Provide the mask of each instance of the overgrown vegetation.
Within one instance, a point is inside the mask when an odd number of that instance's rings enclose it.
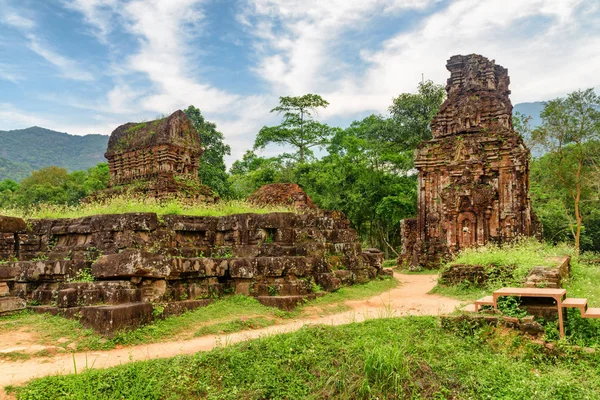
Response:
[[[0,215],[15,216],[25,218],[75,218],[103,214],[115,214],[145,212],[151,212],[160,215],[173,214],[177,215],[212,216],[219,216],[243,213],[254,213],[261,214],[273,212],[298,212],[295,208],[283,206],[259,206],[239,200],[223,201],[212,204],[197,203],[193,204],[177,199],[158,200],[153,198],[119,196],[99,201],[72,205],[63,205],[41,204],[34,207],[24,208],[0,208]]]
[[[574,255],[574,250],[571,246],[563,244],[555,246],[544,242],[540,242],[532,238],[524,238],[509,244],[499,245],[491,243],[481,247],[466,249],[460,253],[446,264],[443,268],[448,268],[453,264],[482,265],[491,271],[498,270],[497,274],[492,275],[484,285],[474,284],[467,282],[455,285],[446,285],[442,282],[435,287],[433,292],[439,294],[464,300],[474,300],[489,294],[499,288],[506,286],[520,286],[529,272],[536,266],[550,265],[549,256]],[[505,273],[502,268],[497,267],[514,266],[512,273]],[[577,269],[578,265],[576,259],[572,259],[572,267]]]
[[[189,356],[132,363],[104,370],[87,370],[76,375],[48,377],[32,381],[20,388],[9,388],[20,400],[41,398],[112,399],[130,398],[147,399],[264,399],[268,398],[309,399],[326,398],[347,399],[440,398],[569,399],[591,399],[600,397],[600,356],[566,351],[548,355],[543,347],[530,342],[515,333],[488,327],[478,329],[475,335],[464,336],[441,328],[437,319],[432,317],[408,317],[400,319],[382,319],[335,327],[317,326],[291,333],[264,338]]]

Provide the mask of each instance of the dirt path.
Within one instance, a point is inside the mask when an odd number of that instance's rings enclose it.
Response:
[[[265,336],[295,331],[306,325],[318,324],[337,325],[363,321],[367,319],[412,315],[437,315],[451,312],[462,302],[437,295],[426,294],[436,285],[437,275],[409,275],[395,274],[395,278],[401,283],[398,287],[384,293],[365,300],[347,301],[346,304],[351,307],[351,311],[320,317],[298,319],[288,323],[255,330],[243,331],[226,335],[211,335],[184,341],[163,342],[104,351],[58,355],[47,360],[33,359],[22,361],[0,361],[0,398],[7,398],[3,390],[6,385],[16,385],[21,384],[33,378],[51,375],[73,373],[76,365],[78,372],[85,368],[104,368],[136,361],[160,358],[211,350],[216,347],[235,343]]]

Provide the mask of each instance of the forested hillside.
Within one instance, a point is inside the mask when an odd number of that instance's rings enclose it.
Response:
[[[103,153],[106,151],[108,136],[102,135],[95,135],[77,136],[37,127],[32,127],[26,129],[7,131],[0,131],[0,180],[11,179],[19,181],[25,178],[33,171],[49,166],[57,166],[65,168],[71,171],[80,170],[85,170],[105,161]]]

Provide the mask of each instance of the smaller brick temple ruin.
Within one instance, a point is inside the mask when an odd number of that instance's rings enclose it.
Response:
[[[415,166],[418,172],[418,218],[401,221],[403,248],[398,263],[429,268],[436,268],[443,258],[465,248],[482,245],[489,241],[500,243],[510,241],[519,236],[533,236],[537,229],[537,220],[532,212],[528,193],[529,185],[529,151],[520,135],[513,130],[508,70],[479,54],[452,56],[445,65],[451,74],[446,87],[448,96],[431,122],[433,139],[421,143],[416,151]]]
[[[198,173],[200,157],[203,151],[197,131],[190,120],[183,111],[177,110],[168,117],[147,122],[137,123],[126,123],[116,128],[111,134],[105,156],[109,163],[110,177],[108,195],[113,195],[126,190],[138,192],[151,197],[161,198],[169,196],[190,197],[199,200],[212,200],[212,190],[199,182]]]

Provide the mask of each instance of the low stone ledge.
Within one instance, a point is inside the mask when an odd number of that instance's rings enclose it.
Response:
[[[26,308],[26,304],[25,300],[24,300],[19,297],[0,297],[0,314],[2,314],[15,311],[22,310]]]
[[[310,295],[282,296],[259,296],[255,298],[262,304],[269,307],[275,307],[283,310],[290,311],[294,309],[299,305],[305,302],[310,300],[314,300],[317,296],[316,294],[308,294]]]

